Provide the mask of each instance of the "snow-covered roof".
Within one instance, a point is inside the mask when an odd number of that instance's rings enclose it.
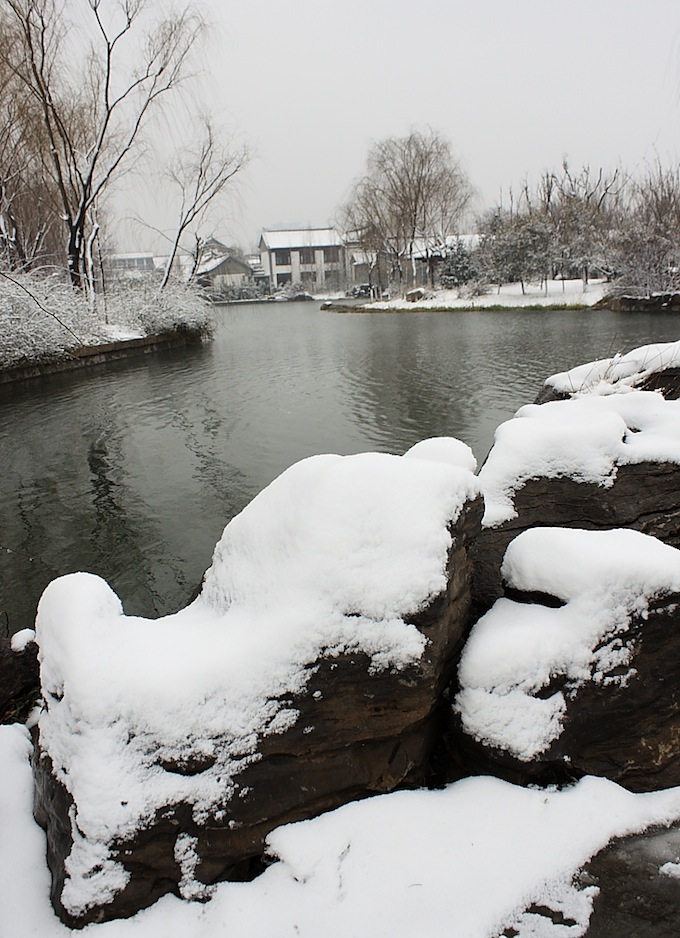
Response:
[[[413,257],[416,259],[423,259],[429,256],[443,255],[449,250],[458,244],[462,244],[468,251],[474,250],[479,245],[479,235],[475,234],[462,234],[458,235],[447,235],[444,240],[420,238],[414,242]]]
[[[213,272],[226,262],[230,262],[235,265],[243,271],[243,273],[252,274],[252,268],[245,260],[235,257],[230,254],[217,254],[211,252],[203,256],[196,270],[196,276],[206,275]]]
[[[267,250],[313,247],[343,246],[343,241],[337,230],[333,228],[307,228],[303,229],[269,230],[263,228],[261,240]]]
[[[370,266],[374,264],[376,260],[376,256],[375,252],[370,252],[359,249],[351,249],[352,264],[355,266],[365,264]]]

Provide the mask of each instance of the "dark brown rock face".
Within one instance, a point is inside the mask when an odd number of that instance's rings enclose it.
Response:
[[[614,528],[631,528],[653,536],[674,547],[680,547],[680,467],[671,463],[645,462],[619,466],[614,483],[609,488],[568,478],[537,478],[528,480],[514,495],[514,506],[518,516],[497,527],[483,529],[473,547],[474,569],[474,609],[476,618],[488,610],[503,593],[500,571],[503,558],[509,543],[524,530],[535,527],[566,527],[599,530]]]
[[[593,907],[583,938],[677,938],[680,926],[680,828],[677,824],[668,828],[652,828],[638,834],[616,839],[592,858],[590,862],[575,876],[575,886],[580,889],[595,887],[598,891],[594,898]],[[552,926],[577,927],[578,923],[560,910],[544,905],[533,904],[523,911],[545,921],[546,934],[553,933]],[[517,938],[519,931],[510,925],[498,938]]]
[[[471,623],[470,615],[472,570],[469,547],[480,528],[482,510],[481,497],[466,505],[452,531],[453,540],[448,559],[448,586],[429,606],[410,620],[429,641],[420,660],[405,669],[371,672],[369,658],[363,654],[343,654],[309,663],[306,690],[288,701],[300,714],[294,724],[283,733],[267,736],[258,741],[258,755],[236,778],[236,793],[225,789],[225,801],[211,818],[197,824],[188,805],[169,805],[130,840],[113,844],[112,857],[131,874],[128,885],[106,903],[73,916],[61,902],[66,875],[65,862],[71,850],[70,796],[52,773],[50,761],[38,746],[33,768],[37,781],[35,816],[47,831],[53,903],[62,920],[72,927],[132,915],[168,892],[188,895],[178,845],[184,839],[193,850],[192,893],[223,879],[249,879],[259,868],[265,836],[278,825],[310,817],[371,794],[424,784],[427,779],[435,739],[443,719],[442,694],[451,679]],[[206,766],[197,763],[162,764],[166,773],[198,777]]]
[[[21,651],[13,651],[9,640],[0,637],[0,723],[10,723],[25,720],[30,710],[38,699],[40,694],[37,655],[37,645],[32,641]]]
[[[680,547],[680,465],[676,462],[635,457],[614,462],[615,477],[612,486],[583,481],[573,469],[564,468],[564,474],[529,473],[516,487],[512,499],[516,516],[496,527],[485,527],[475,546],[475,574],[473,608],[476,616],[483,614],[502,593],[500,568],[507,545],[522,531],[535,526],[577,527],[586,529],[629,528],[650,534],[675,547]],[[618,394],[633,391],[654,392],[668,402],[680,400],[680,369],[675,365],[670,344],[651,354],[643,347],[623,357],[632,360],[621,370],[616,356],[605,368],[593,363],[596,388],[608,385],[609,400],[614,400]],[[559,387],[574,387],[574,392],[558,391],[547,382],[536,399],[536,405],[550,405],[571,400],[580,407],[589,400],[588,370],[575,369],[573,382],[560,375]],[[679,294],[644,299],[628,298],[633,304],[651,303],[668,309],[679,301]],[[633,415],[623,429],[622,442],[634,439],[641,429]],[[558,426],[571,405],[566,410],[554,411],[554,426]],[[579,439],[571,437],[572,448],[578,456]],[[498,456],[495,446],[488,458]],[[582,418],[587,418],[588,412],[581,410]],[[656,395],[649,401],[659,403]]]
[[[597,885],[600,891],[595,900],[586,938],[620,938],[627,935],[636,938],[676,938],[680,930],[680,835],[680,826],[676,825],[666,829],[656,829],[614,841],[592,859],[579,878],[584,885]]]
[[[631,677],[623,683],[589,681],[573,688],[564,678],[556,677],[535,695],[543,698],[562,690],[566,701],[566,712],[561,733],[545,751],[526,761],[515,758],[510,753],[467,737],[461,729],[459,717],[453,713],[450,731],[450,778],[470,774],[493,774],[515,783],[563,783],[589,775],[606,777],[635,792],[650,791],[680,785],[680,595],[672,594],[658,601],[645,618],[633,618],[625,635],[626,642],[632,646]]]

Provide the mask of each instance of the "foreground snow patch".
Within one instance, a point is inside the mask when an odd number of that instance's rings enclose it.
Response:
[[[626,636],[632,616],[645,617],[654,598],[680,590],[680,552],[652,537],[632,530],[592,531],[557,528],[534,528],[521,533],[508,547],[501,571],[506,584],[520,591],[548,593],[567,603],[558,609],[500,599],[473,628],[458,666],[461,689],[455,703],[466,732],[480,741],[508,751],[521,760],[530,761],[560,735],[567,702],[562,689],[545,698],[536,694],[558,676],[573,694],[583,682],[624,683],[631,677],[632,650]]]
[[[573,885],[574,872],[613,837],[680,819],[680,789],[637,796],[604,779],[587,778],[563,792],[521,789],[491,778],[467,779],[439,792],[401,792],[351,804],[316,819],[278,829],[268,839],[274,864],[254,882],[219,884],[206,905],[168,897],[130,919],[88,926],[83,935],[105,938],[262,938],[267,935],[281,938],[414,938],[490,938],[512,925],[520,938],[580,936],[585,932],[596,890]],[[63,938],[75,934],[58,921],[50,905],[44,836],[31,818],[30,742],[24,728],[16,726],[0,727],[0,877],[2,884],[0,931],[15,938]],[[544,919],[522,912],[531,903],[560,911],[574,923],[567,930]]]
[[[107,900],[126,885],[128,874],[112,857],[111,846],[150,823],[159,809],[181,803],[191,805],[196,823],[224,816],[224,805],[237,789],[236,775],[257,757],[258,738],[287,731],[299,717],[290,697],[303,691],[314,662],[345,653],[366,653],[372,670],[401,669],[420,658],[427,639],[407,620],[446,588],[450,529],[468,500],[478,495],[478,482],[469,470],[469,448],[441,442],[431,445],[429,458],[366,454],[352,457],[322,456],[306,459],[280,476],[228,525],[217,546],[199,598],[183,612],[154,621],[124,616],[120,600],[101,578],[81,572],[51,582],[40,601],[36,625],[45,706],[39,720],[41,747],[51,758],[56,776],[73,796],[73,848],[66,862],[68,875],[61,899],[73,915]],[[163,766],[189,764],[206,766],[197,774],[177,774]]]

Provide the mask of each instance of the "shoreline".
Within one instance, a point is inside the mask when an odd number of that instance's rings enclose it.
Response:
[[[151,353],[159,350],[177,348],[201,343],[203,339],[201,331],[186,329],[121,340],[94,345],[76,347],[60,353],[0,369],[0,386],[26,381],[58,373],[90,367],[109,362]]]
[[[351,306],[339,303],[325,304],[321,307],[323,311],[343,313],[386,314],[433,313],[484,312],[515,312],[519,310],[528,312],[573,311],[585,311],[595,309],[594,305],[586,304],[545,304],[507,305],[501,304],[454,306],[449,305],[433,306],[423,306],[416,303],[405,306],[399,306],[389,307],[384,305],[377,307],[368,305],[362,306]],[[609,308],[608,304],[597,308]]]

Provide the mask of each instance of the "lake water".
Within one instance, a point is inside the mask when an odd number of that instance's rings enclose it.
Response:
[[[102,575],[120,595],[127,613],[156,617],[181,607],[197,586],[225,524],[288,465],[313,453],[402,452],[422,438],[453,435],[470,444],[481,463],[492,442],[495,427],[523,404],[533,400],[547,375],[653,341],[674,341],[680,337],[680,318],[661,314],[617,314],[610,312],[486,312],[345,314],[320,311],[317,303],[266,303],[216,308],[217,329],[214,343],[195,349],[169,351],[0,390],[0,630],[30,627],[41,592],[52,577],[83,569]]]

